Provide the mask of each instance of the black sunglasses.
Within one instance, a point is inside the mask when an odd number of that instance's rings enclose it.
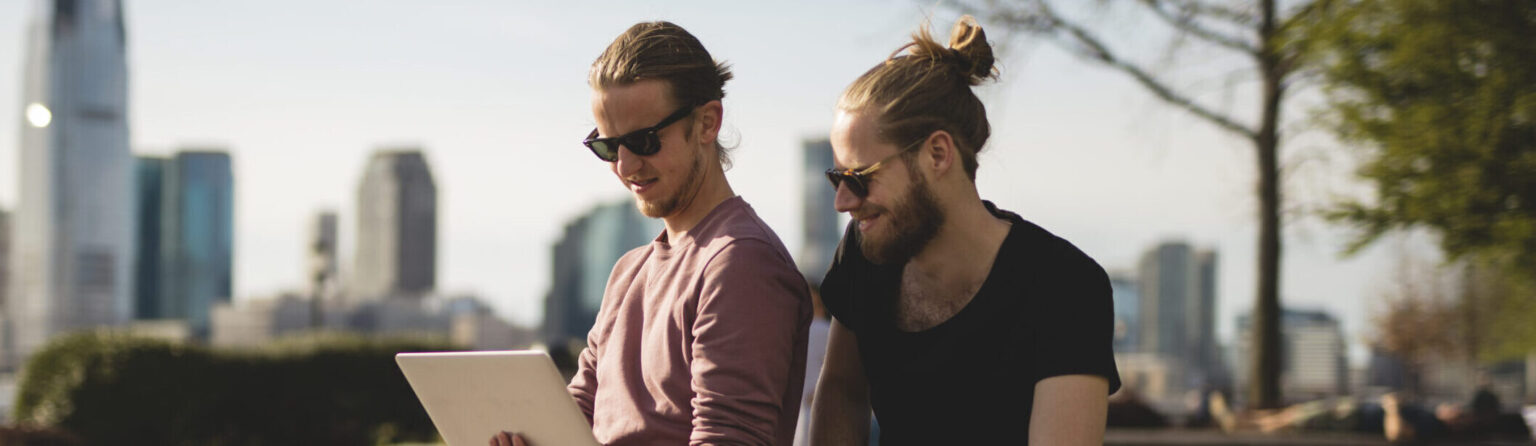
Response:
[[[642,156],[647,156],[657,153],[661,147],[661,143],[657,134],[660,130],[690,114],[696,106],[683,106],[652,127],[637,130],[621,136],[604,138],[598,138],[598,131],[595,127],[583,142],[596,156],[605,161],[612,162],[617,161],[620,146],[627,147],[632,153]]]
[[[887,162],[896,157],[907,153],[920,146],[926,139],[922,139],[910,144],[905,148],[863,169],[828,169],[825,173],[835,191],[841,185],[846,184],[848,188],[856,197],[865,198],[869,192],[868,185],[873,175],[877,171]]]

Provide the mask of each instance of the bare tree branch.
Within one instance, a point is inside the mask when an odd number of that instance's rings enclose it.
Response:
[[[1028,3],[1028,9],[1022,12],[1011,10],[1006,12],[989,14],[992,18],[1037,34],[1045,35],[1064,45],[1076,55],[1102,63],[1130,76],[1163,101],[1188,111],[1222,128],[1250,139],[1257,138],[1258,132],[1196,102],[1191,98],[1171,88],[1144,69],[1130,62],[1123,60],[1086,29],[1059,16],[1045,2],[1033,1]]]
[[[1243,28],[1256,28],[1259,24],[1259,19],[1252,12],[1197,0],[1167,0],[1163,2],[1174,6],[1186,15],[1197,17],[1206,17],[1221,20]]]
[[[1201,25],[1196,19],[1200,13],[1197,9],[1190,9],[1174,5],[1179,11],[1169,10],[1168,5],[1172,5],[1175,1],[1155,0],[1138,0],[1144,5],[1171,26],[1180,31],[1194,36],[1214,44],[1252,55],[1256,55],[1260,49],[1242,38],[1224,34]]]

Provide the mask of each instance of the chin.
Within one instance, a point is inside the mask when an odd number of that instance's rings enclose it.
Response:
[[[676,201],[664,201],[648,200],[636,197],[636,206],[641,214],[649,218],[663,218],[675,213]]]

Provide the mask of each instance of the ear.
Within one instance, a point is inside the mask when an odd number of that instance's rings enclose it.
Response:
[[[693,131],[700,141],[713,146],[718,137],[721,127],[723,119],[723,106],[720,100],[713,100],[698,107],[695,113],[694,126]]]
[[[958,147],[950,134],[944,130],[936,130],[930,134],[923,143],[923,147],[919,149],[920,158],[920,164],[931,169],[934,178],[942,178],[957,166],[959,161]]]

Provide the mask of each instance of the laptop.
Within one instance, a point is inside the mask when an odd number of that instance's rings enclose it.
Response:
[[[562,377],[547,354],[540,351],[481,351],[477,352],[402,353],[396,354],[396,361],[445,442],[451,446],[487,444],[498,432],[507,431],[518,433],[533,446],[574,445],[598,445],[584,416],[567,391]]]

